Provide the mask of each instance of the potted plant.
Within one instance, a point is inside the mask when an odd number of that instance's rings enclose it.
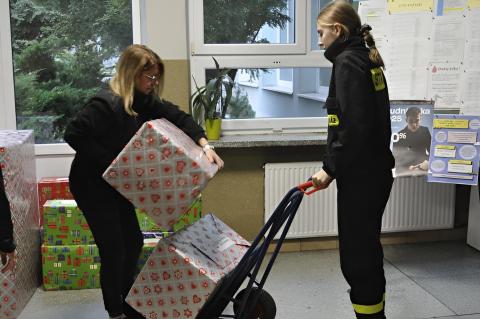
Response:
[[[191,95],[192,115],[199,125],[204,123],[208,140],[214,140],[219,139],[221,127],[221,119],[225,117],[230,99],[231,99],[234,82],[227,73],[231,70],[229,69],[221,69],[217,60],[213,57],[216,68],[216,73],[214,77],[208,81],[206,85],[199,87],[194,77],[193,79],[197,90]]]

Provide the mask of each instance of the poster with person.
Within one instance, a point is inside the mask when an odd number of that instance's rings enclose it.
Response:
[[[428,182],[435,182],[470,185],[477,185],[478,181],[479,164],[480,156],[480,116],[454,115],[435,115],[433,123],[433,135],[430,154],[430,161],[428,173]]]
[[[430,148],[433,117],[433,101],[391,101],[391,106],[390,110],[392,131],[391,143],[391,147],[395,160],[395,167],[393,171],[394,177],[416,176],[421,175],[427,175]]]

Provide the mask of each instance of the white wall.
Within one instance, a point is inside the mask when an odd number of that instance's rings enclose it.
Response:
[[[145,0],[144,6],[145,10],[143,17],[147,20],[142,22],[147,31],[141,36],[144,43],[158,53],[163,60],[184,60],[188,59],[187,48],[187,0]]]
[[[37,181],[43,177],[64,177],[68,176],[70,169],[71,163],[73,159],[73,154],[71,155],[65,155],[43,156],[36,156],[36,171]]]

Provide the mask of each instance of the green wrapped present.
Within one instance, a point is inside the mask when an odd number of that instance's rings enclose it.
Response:
[[[173,226],[173,229],[170,231],[176,232],[192,224],[201,218],[202,204],[202,200],[201,195],[199,195],[196,200],[192,203],[188,211],[181,216]]]
[[[48,246],[44,244],[41,248],[42,256],[42,264],[43,284],[44,290],[62,290],[79,289],[100,288],[100,258],[97,246],[93,245]]]
[[[144,212],[139,209],[136,209],[136,214],[139,225],[142,232],[157,232],[161,231],[160,227],[154,223],[152,219]]]
[[[44,205],[43,221],[44,229],[43,243],[50,246],[55,245],[89,245],[95,243],[94,239],[87,222],[83,214],[74,200],[47,200]]]

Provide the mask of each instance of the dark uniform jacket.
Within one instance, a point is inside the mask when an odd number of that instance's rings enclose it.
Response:
[[[365,45],[364,40],[358,36],[353,36],[345,41],[338,39],[325,51],[325,57],[333,63],[332,75],[330,83],[329,94],[325,105],[328,113],[328,123],[327,154],[324,160],[323,168],[328,175],[335,178],[347,176],[363,176],[390,169],[394,167],[394,159],[389,147],[391,135],[390,111],[388,91],[385,78],[381,68],[369,60],[369,50]]]
[[[178,109],[178,107],[171,103],[153,96],[135,92],[133,107],[138,116],[130,116],[125,112],[122,99],[109,90],[104,90],[90,99],[76,117],[67,126],[64,136],[65,140],[76,152],[70,173],[71,183],[81,180],[101,178],[102,174],[138,130],[143,123],[152,119],[165,118],[182,130],[196,142],[201,138],[205,136],[202,128],[196,124],[190,115]]]
[[[11,218],[11,213],[8,199],[6,195],[4,184],[3,175],[0,167],[0,251],[2,252],[9,253],[14,251],[15,247],[13,239],[13,228]]]

